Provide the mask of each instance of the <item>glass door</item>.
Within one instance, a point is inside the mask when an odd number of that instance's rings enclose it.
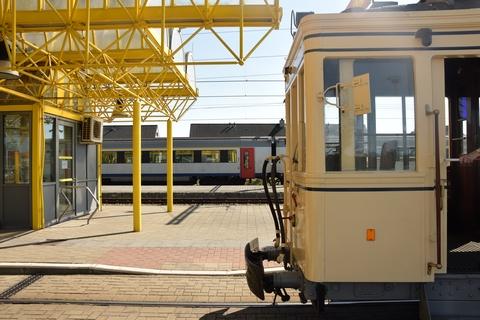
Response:
[[[27,228],[31,227],[31,187],[30,183],[31,177],[30,148],[31,122],[30,113],[22,112],[16,113],[12,112],[8,113],[0,114],[0,133],[1,149],[0,154],[1,158],[0,163],[1,172],[0,185],[0,227],[9,228]]]
[[[58,192],[59,200],[57,213],[59,218],[65,215],[68,215],[75,212],[74,191],[73,187],[74,183],[74,129],[73,125],[68,123],[59,121],[58,126]]]

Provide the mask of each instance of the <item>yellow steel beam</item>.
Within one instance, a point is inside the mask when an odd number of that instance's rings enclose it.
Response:
[[[55,107],[49,106],[44,106],[44,113],[50,114],[56,116],[70,120],[77,121],[82,121],[83,117],[80,113],[73,112],[70,110],[60,109]]]
[[[135,101],[133,109],[133,124],[132,128],[133,132],[132,134],[133,140],[132,139],[133,155],[132,169],[133,177],[133,226],[134,232],[140,232],[142,228],[142,223],[141,214],[142,216],[141,207],[141,108],[139,102]]]
[[[45,140],[44,142],[43,107],[40,103],[33,106],[32,119],[32,157],[31,161],[32,165],[32,229],[37,230],[44,228],[44,217],[43,194],[43,170],[44,148]]]
[[[94,30],[119,29],[128,28],[133,24],[141,22],[145,23],[147,28],[197,28],[203,26],[207,28],[216,27],[238,27],[243,13],[243,27],[270,27],[274,25],[278,27],[282,14],[281,9],[275,5],[216,5],[214,10],[208,10],[208,6],[196,4],[196,7],[201,11],[211,13],[206,15],[201,15],[189,5],[183,6],[150,6],[143,9],[138,17],[134,7],[118,8],[90,8],[90,11],[84,8],[77,8],[69,15],[68,10],[64,9],[33,11],[23,11],[17,7],[16,22],[18,33],[40,31],[44,32],[57,31],[63,31],[70,20],[77,23],[73,26],[77,30],[85,30],[86,26],[84,22],[88,21],[88,17],[90,12],[90,22],[89,29]],[[13,16],[6,16],[6,23],[13,24]],[[164,15],[165,20],[161,19]]]
[[[99,204],[99,210],[102,211],[103,209],[103,202],[102,181],[102,164],[103,160],[102,155],[102,144],[98,144],[96,149],[97,153],[97,196]]]
[[[167,123],[167,212],[173,212],[173,139],[172,120],[168,118]]]

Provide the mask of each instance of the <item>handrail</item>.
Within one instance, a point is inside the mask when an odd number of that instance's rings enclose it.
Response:
[[[63,217],[69,210],[69,209],[73,211],[73,205],[69,198],[66,195],[64,191],[67,189],[75,190],[78,189],[85,188],[87,191],[92,197],[96,204],[96,208],[92,211],[88,213],[89,215],[88,219],[87,220],[87,226],[93,217],[98,211],[100,207],[99,201],[98,200],[92,191],[87,184],[83,185],[78,185],[76,180],[73,180],[75,184],[76,185],[68,186],[61,186],[60,188],[60,192],[67,202],[67,206],[59,217],[57,221],[60,222]]]
[[[442,247],[441,249],[442,237],[441,233],[442,231],[441,219],[442,203],[442,195],[440,159],[440,150],[439,117],[439,110],[437,109],[431,112],[427,112],[427,114],[433,114],[435,121],[434,127],[435,145],[435,189],[436,211],[436,251],[437,259],[436,264],[432,262],[428,263],[428,274],[432,273],[431,272],[432,268],[441,269],[443,268],[442,263]]]

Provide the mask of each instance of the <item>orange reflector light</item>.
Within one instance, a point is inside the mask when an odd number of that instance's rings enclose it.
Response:
[[[376,239],[376,234],[375,229],[367,229],[367,233],[366,238],[367,241],[375,241]]]

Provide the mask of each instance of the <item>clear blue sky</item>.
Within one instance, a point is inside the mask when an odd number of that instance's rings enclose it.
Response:
[[[191,123],[275,123],[284,117],[284,88],[282,71],[284,63],[292,42],[292,37],[290,33],[290,14],[292,10],[297,12],[306,11],[313,11],[317,13],[334,13],[342,11],[347,5],[350,0],[280,0],[284,13],[280,29],[274,31],[254,53],[244,66],[196,66],[195,70],[200,97],[180,122],[174,124],[174,137],[189,136],[189,127]],[[227,50],[209,32],[203,31],[187,47],[186,51],[192,51],[195,60],[214,60],[227,59],[231,57]],[[238,29],[219,29],[217,30],[233,48],[238,48]],[[264,34],[257,29],[246,29],[246,47]],[[184,28],[182,35],[184,39],[194,30]],[[165,126],[160,124],[160,135],[165,137],[166,131]],[[415,0],[399,0],[401,4],[418,2]],[[252,82],[252,80],[269,80],[269,82]],[[243,82],[232,82],[240,79]],[[227,96],[243,96],[241,97],[225,97]],[[268,97],[257,97],[259,96],[268,95]]]

